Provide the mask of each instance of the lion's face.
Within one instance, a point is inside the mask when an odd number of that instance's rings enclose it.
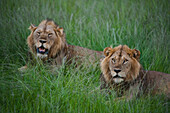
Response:
[[[65,36],[64,38],[63,28],[58,28],[60,27],[53,22],[54,21],[49,20],[45,20],[41,22],[38,27],[36,27],[33,25],[30,26],[31,33],[27,40],[28,45],[32,52],[38,57],[42,59],[49,57],[53,57],[54,55],[52,54],[56,54],[62,47],[65,42]]]
[[[130,81],[134,79],[138,76],[140,67],[139,61],[138,63],[140,52],[138,50],[134,49],[132,50],[125,45],[123,46],[121,45],[115,48],[112,48],[108,47],[104,50],[105,58],[101,63],[101,68],[105,78],[108,81],[112,81],[116,83],[119,83],[125,81]]]
[[[111,74],[113,78],[113,80],[117,83],[118,83],[124,80],[127,76],[129,71],[130,71],[132,62],[133,62],[131,58],[128,56],[126,52],[122,51],[122,54],[121,51],[120,50],[116,52],[110,57],[109,66],[109,68],[111,72]],[[120,54],[121,53],[121,56]]]
[[[44,58],[42,57],[47,57],[48,53],[50,49],[54,43],[55,38],[57,38],[57,37],[54,31],[54,27],[51,25],[46,25],[48,26],[42,25],[41,25],[34,31],[33,35],[34,39],[33,39],[35,43],[35,47],[37,52],[37,56],[41,57]]]

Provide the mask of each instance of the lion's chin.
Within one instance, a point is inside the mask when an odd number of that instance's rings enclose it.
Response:
[[[46,54],[37,53],[37,57],[41,59],[47,58],[49,56]]]
[[[115,78],[113,79],[115,83],[120,83],[125,80],[121,78]]]

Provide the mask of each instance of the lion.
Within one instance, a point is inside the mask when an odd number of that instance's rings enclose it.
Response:
[[[166,95],[166,97],[170,98],[170,74],[154,71],[145,71],[142,67],[139,61],[140,61],[140,51],[136,49],[131,49],[126,45],[120,45],[114,48],[108,47],[104,49],[104,53],[105,57],[101,62],[101,65],[100,63],[102,73],[100,77],[101,82],[100,89],[104,89],[110,93],[111,93],[110,90],[113,89],[116,91],[116,96],[118,96],[118,98],[122,98],[131,99],[131,98],[140,96],[142,94],[162,94],[162,93]]]
[[[67,44],[65,36],[64,29],[58,25],[52,20],[50,19],[45,19],[47,20],[43,20],[38,26],[36,26],[32,24],[31,25],[29,28],[31,30],[31,34],[29,35],[27,39],[27,43],[31,53],[34,59],[38,59],[44,62],[50,62],[50,64],[55,66],[59,66],[63,64],[63,62],[71,63],[73,58],[75,61],[86,62],[85,59],[88,57],[89,62],[93,62],[96,61],[102,57],[103,52],[102,51],[98,51],[92,50],[78,46],[72,45]],[[28,67],[26,66],[24,66],[19,69],[20,71],[24,70]]]

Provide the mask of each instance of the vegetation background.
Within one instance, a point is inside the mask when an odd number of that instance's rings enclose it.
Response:
[[[129,112],[139,112],[143,113],[152,112],[159,113],[170,112],[170,102],[161,96],[151,96],[143,97],[133,100],[128,101],[122,100],[114,101],[115,96],[107,96],[101,93],[99,89],[100,83],[99,79],[100,73],[100,69],[97,65],[88,67],[74,68],[74,64],[68,67],[64,66],[57,70],[58,74],[53,74],[44,66],[38,64],[29,68],[25,73],[20,73],[17,69],[26,64],[28,49],[26,43],[26,39],[30,32],[28,28],[31,23],[37,25],[43,20],[47,18],[51,18],[64,28],[66,34],[67,42],[70,44],[77,45],[91,49],[102,51],[106,47],[112,45],[113,47],[121,44],[125,44],[132,48],[138,48],[141,52],[141,63],[146,70],[153,70],[170,73],[170,27],[170,7],[169,0],[89,0],[12,0],[1,0],[0,3],[0,66],[0,112],[4,113],[5,112],[48,112],[52,113],[55,112],[90,113],[108,113],[112,112],[116,113]]]

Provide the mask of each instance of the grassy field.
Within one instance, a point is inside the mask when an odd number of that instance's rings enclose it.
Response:
[[[26,64],[28,49],[26,43],[26,39],[30,32],[28,28],[31,23],[37,25],[44,19],[51,18],[57,23],[65,29],[67,42],[70,44],[77,45],[91,49],[102,51],[106,47],[112,45],[113,47],[121,44],[125,44],[132,48],[138,48],[141,52],[141,63],[146,70],[153,70],[170,73],[170,15],[170,6],[168,0],[98,0],[19,0],[0,0],[0,48],[1,52],[0,57],[0,112],[19,112],[23,113],[30,112],[51,113],[55,112],[60,113],[66,112],[70,113],[121,113],[125,112],[156,113],[161,113],[170,112],[170,102],[165,99],[161,96],[152,96],[142,97],[134,100],[126,101],[122,100],[114,101],[115,96],[106,96],[100,92],[99,88],[100,84],[99,77],[101,72],[99,67],[95,65],[87,67],[75,68],[74,65],[68,66],[63,66],[57,70],[59,74],[53,74],[43,65],[37,65],[29,68],[27,72],[23,73],[18,72],[18,68]]]

